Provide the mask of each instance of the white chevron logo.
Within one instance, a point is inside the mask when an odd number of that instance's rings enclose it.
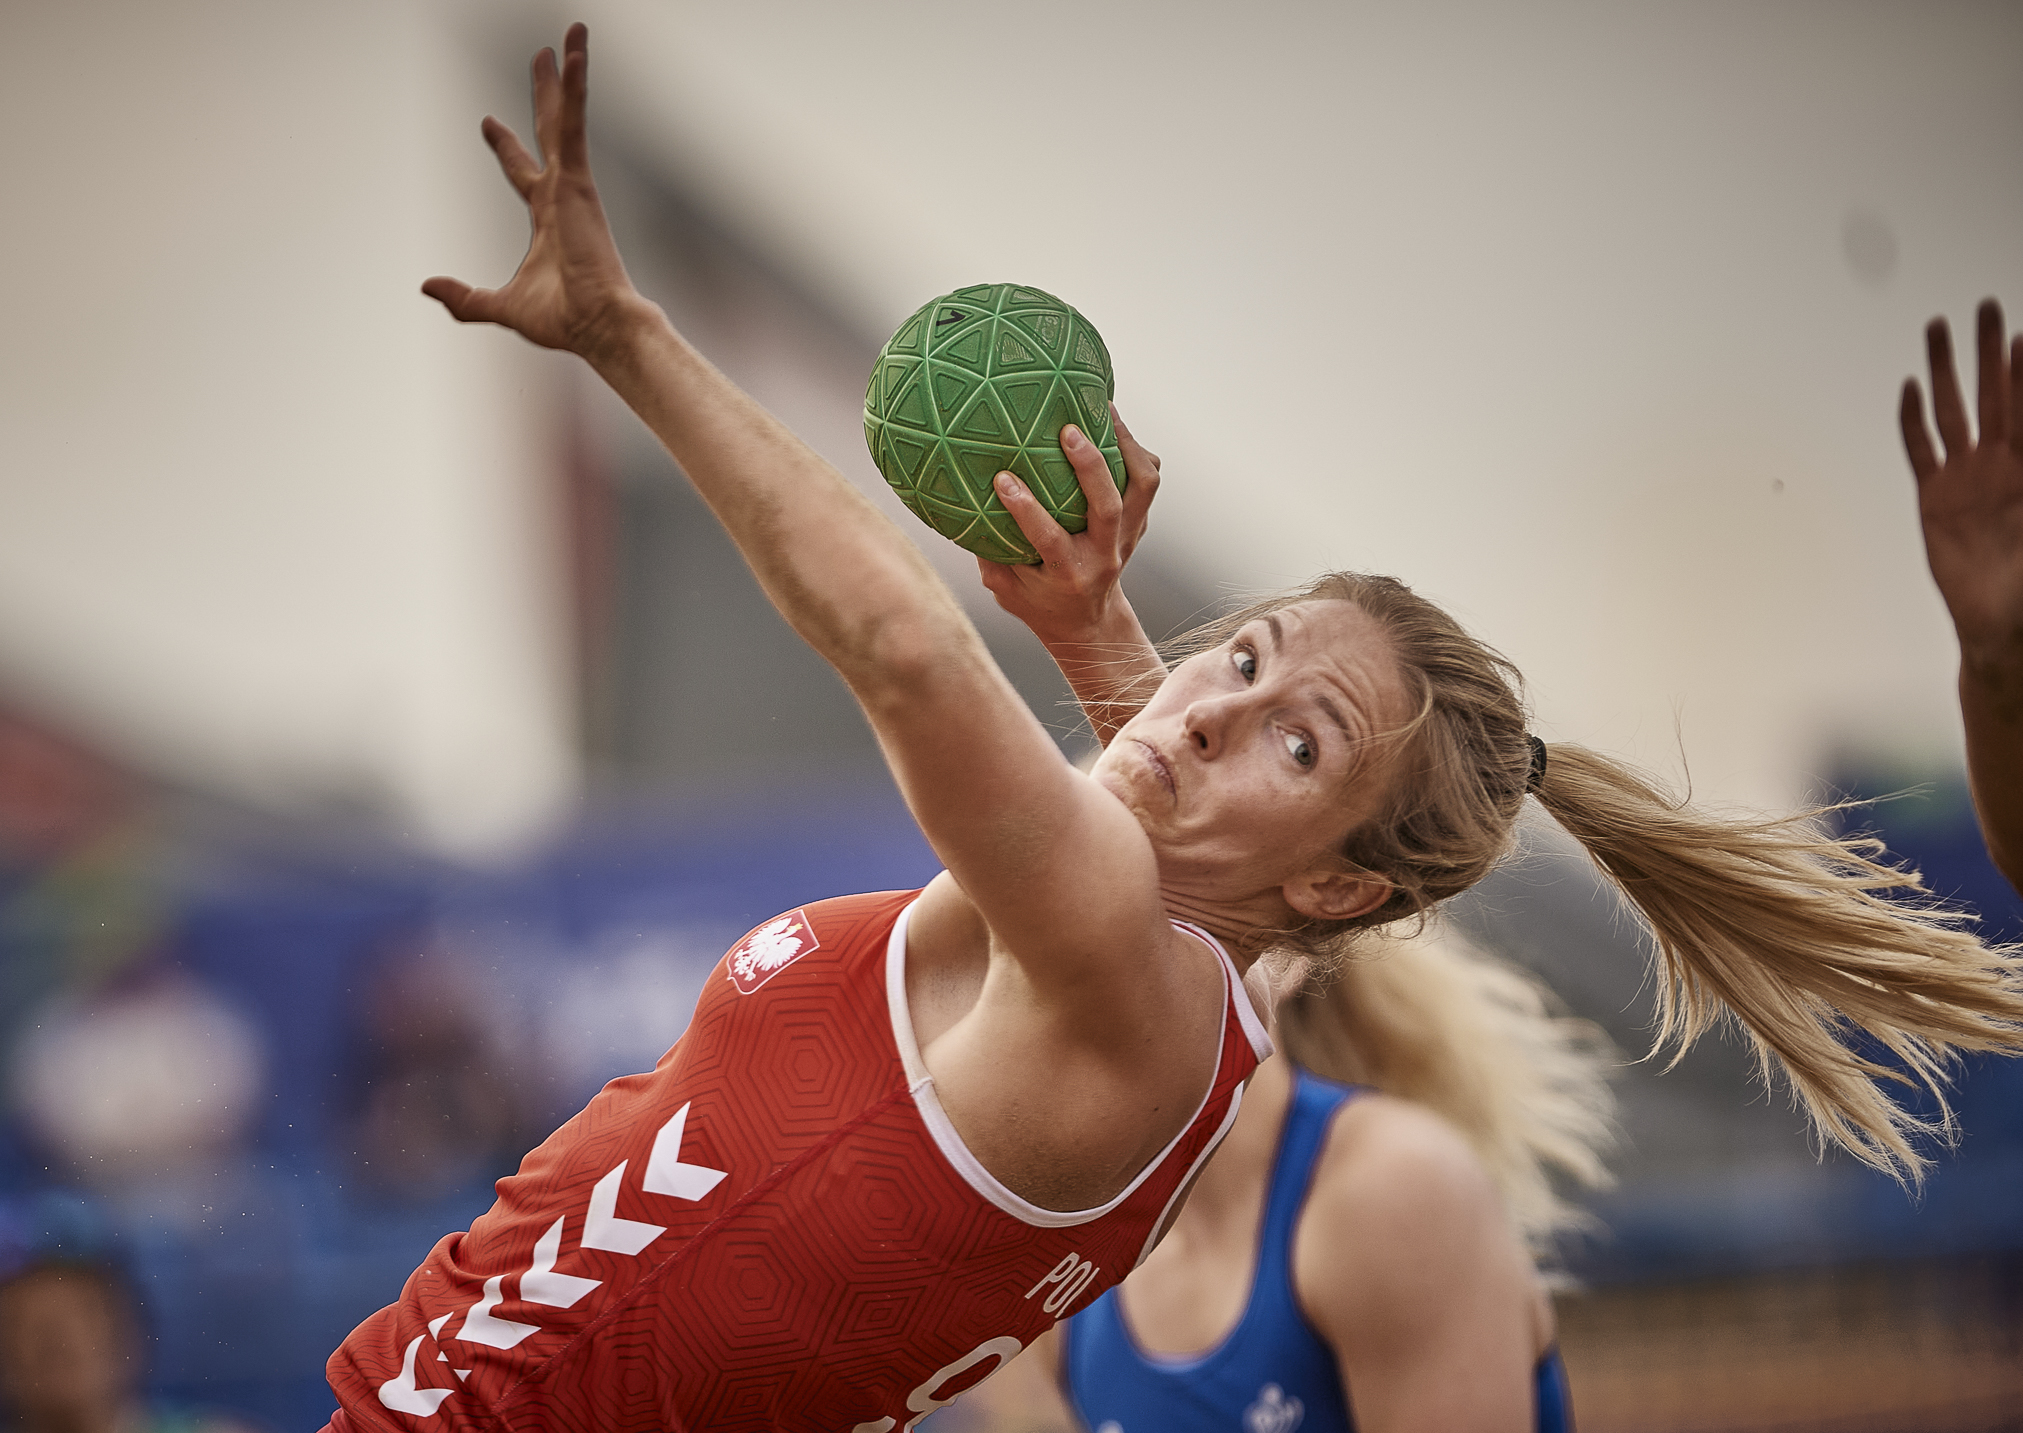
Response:
[[[559,1254],[565,1218],[559,1216],[535,1245],[532,1265],[520,1278],[520,1297],[523,1302],[537,1303],[567,1309],[600,1284],[598,1280],[558,1273],[553,1270]]]
[[[529,1335],[538,1331],[538,1326],[500,1318],[491,1312],[503,1301],[502,1291],[503,1276],[494,1276],[485,1283],[483,1299],[468,1312],[457,1338],[462,1341],[474,1342],[501,1349],[510,1349]]]
[[[698,1165],[682,1163],[679,1156],[691,1103],[685,1103],[663,1126],[656,1137],[641,1185],[646,1192],[670,1196],[692,1202],[701,1200],[727,1176],[727,1172]]]
[[[694,1202],[703,1199],[727,1177],[727,1171],[682,1162],[680,1154],[692,1101],[679,1108],[657,1133],[640,1186],[644,1192]],[[623,1161],[593,1186],[579,1247],[636,1256],[664,1232],[666,1227],[617,1216],[617,1199],[629,1161]],[[535,1244],[531,1264],[519,1277],[519,1300],[523,1302],[569,1309],[602,1281],[556,1271],[567,1216],[557,1218]],[[502,1274],[486,1281],[482,1299],[467,1312],[456,1339],[508,1350],[539,1330],[539,1326],[502,1318],[493,1311],[504,1301]],[[401,1374],[378,1387],[378,1399],[391,1411],[430,1418],[456,1389],[419,1388],[414,1367],[422,1336],[417,1336],[406,1348]],[[438,1338],[451,1315],[443,1315],[429,1323],[429,1334]],[[468,1378],[470,1369],[451,1369],[460,1380]],[[448,1362],[447,1353],[438,1352],[438,1361]]]
[[[663,1232],[665,1227],[621,1218],[615,1215],[617,1196],[628,1161],[622,1162],[593,1186],[579,1247],[603,1250],[634,1257]]]
[[[388,1410],[421,1418],[434,1417],[443,1401],[454,1393],[456,1389],[422,1389],[417,1386],[415,1367],[417,1351],[424,1336],[416,1336],[406,1347],[400,1376],[379,1386],[376,1396]],[[429,1324],[429,1336],[439,1336],[441,1328],[450,1316],[445,1314]]]
[[[434,1337],[440,1340],[442,1328],[454,1314],[444,1314],[431,1321],[428,1325],[429,1332]],[[472,1370],[452,1368],[452,1371],[460,1381],[466,1381]],[[438,1351],[437,1360],[445,1363],[449,1362],[447,1352]]]

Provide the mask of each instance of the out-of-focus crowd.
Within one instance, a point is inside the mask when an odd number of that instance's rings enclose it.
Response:
[[[0,706],[0,1061],[7,1097],[0,1129],[0,1403],[21,1433],[131,1433],[151,1426],[317,1427],[330,1411],[321,1362],[355,1322],[390,1299],[435,1240],[483,1212],[495,1179],[610,1076],[648,1067],[684,1028],[702,978],[731,940],[784,903],[807,898],[810,869],[838,890],[919,882],[933,866],[890,798],[850,799],[852,841],[839,842],[819,799],[798,812],[749,812],[748,829],[685,848],[682,835],[632,829],[561,845],[531,866],[492,876],[448,869],[321,823],[285,823],[156,787],[51,722]]]

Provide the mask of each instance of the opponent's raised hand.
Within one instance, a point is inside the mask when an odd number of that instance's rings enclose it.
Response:
[[[1935,319],[1926,330],[1935,418],[1945,455],[1942,461],[1926,426],[1921,395],[1915,379],[1905,381],[1899,413],[1905,445],[1917,480],[1920,515],[1930,568],[1954,621],[1967,662],[2023,659],[2023,334],[2007,353],[2000,305],[1989,298],[1977,314],[1978,440],[1971,426],[1955,369],[1949,332],[1944,319]]]
[[[1118,584],[1124,567],[1146,531],[1150,506],[1160,483],[1160,459],[1136,441],[1112,406],[1111,411],[1126,469],[1126,492],[1119,494],[1100,450],[1072,425],[1060,434],[1061,449],[1073,467],[1087,503],[1087,524],[1083,532],[1071,535],[1012,473],[998,475],[997,495],[1042,560],[1037,564],[1006,565],[978,558],[981,580],[1003,609],[1018,617],[1046,644],[1092,640],[1106,628],[1121,600]]]
[[[481,129],[509,181],[528,206],[532,229],[530,245],[516,273],[502,289],[480,289],[448,276],[425,281],[421,292],[441,302],[461,322],[492,322],[511,328],[538,345],[588,354],[627,306],[639,301],[618,254],[590,172],[585,117],[587,86],[587,28],[579,22],[568,29],[559,71],[553,50],[544,48],[532,62],[535,127],[542,160],[536,161],[510,127],[488,115]]]
[[[1904,439],[1918,483],[1919,509],[1930,567],[1954,622],[1961,649],[1959,689],[1970,783],[1976,810],[1991,857],[2013,886],[2023,891],[2023,335],[2005,352],[2003,317],[1993,299],[1983,302],[1977,316],[1979,434],[1972,432],[1954,368],[1950,339],[1942,318],[1927,328],[1934,414],[1946,455],[1941,460],[1928,432],[1916,380],[1906,382],[1900,407]]]

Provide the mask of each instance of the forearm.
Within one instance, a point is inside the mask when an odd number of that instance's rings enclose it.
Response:
[[[2013,886],[2023,891],[2023,651],[1991,656],[1963,654],[1959,685],[1969,773],[1974,801],[1991,859]]]
[[[1165,676],[1165,665],[1120,589],[1112,588],[1102,613],[1088,625],[1073,632],[1041,634],[1041,641],[1064,675],[1101,745],[1107,747],[1119,728],[1140,709]]]
[[[674,330],[657,307],[640,301],[585,358],[658,437],[724,526],[781,615],[857,689],[876,688],[883,666],[879,655],[897,645],[947,648],[978,640],[956,601],[905,536],[836,470],[721,374]]]

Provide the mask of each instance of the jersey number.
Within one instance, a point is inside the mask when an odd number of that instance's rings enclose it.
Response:
[[[995,1358],[999,1363],[983,1377],[988,1377],[1022,1351],[1023,1345],[1017,1338],[1007,1335],[987,1340],[968,1353],[933,1373],[907,1395],[907,1408],[916,1415],[903,1426],[910,1431],[927,1415],[955,1401],[958,1396],[984,1379],[970,1380],[954,1392],[942,1396],[946,1386],[987,1359]],[[895,1419],[887,1417],[855,1425],[851,1433],[889,1433],[898,1426]]]

